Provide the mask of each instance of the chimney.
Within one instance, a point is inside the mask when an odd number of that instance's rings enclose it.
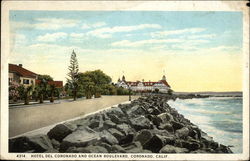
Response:
[[[20,64],[19,63],[19,67],[22,67],[24,65]]]

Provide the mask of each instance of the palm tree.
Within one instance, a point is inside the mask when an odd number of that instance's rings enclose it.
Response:
[[[27,105],[29,104],[30,94],[33,88],[32,86],[27,86],[29,87],[25,88],[24,93],[24,102],[25,100],[24,104]]]
[[[54,102],[54,95],[56,88],[57,87],[53,84],[51,85],[50,86],[50,93],[51,95],[50,102]]]
[[[39,103],[43,103],[44,99],[44,95],[46,94],[47,88],[47,81],[44,79],[42,79],[39,85],[39,93],[38,91],[39,98]]]

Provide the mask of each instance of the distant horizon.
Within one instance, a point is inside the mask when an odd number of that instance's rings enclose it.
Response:
[[[146,80],[157,81],[161,79],[162,75],[166,75],[167,80],[173,90],[180,91],[240,91],[242,88],[242,74],[243,62],[242,47],[243,35],[242,12],[179,11],[108,11],[31,11],[11,10],[9,15],[10,23],[10,47],[9,62],[16,64],[23,64],[25,68],[40,74],[47,74],[51,76],[56,80],[62,80],[65,84],[68,71],[70,56],[73,50],[76,52],[80,71],[82,72],[100,69],[112,78],[113,82],[117,81],[120,76],[125,75],[127,80]]]

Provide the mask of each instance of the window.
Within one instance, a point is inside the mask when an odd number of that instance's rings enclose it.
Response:
[[[29,80],[27,79],[23,79],[23,84],[29,84]]]

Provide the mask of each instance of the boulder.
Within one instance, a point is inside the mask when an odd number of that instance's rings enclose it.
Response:
[[[144,115],[148,112],[147,111],[144,107],[139,105],[134,105],[136,106],[131,107],[127,112],[128,117],[137,117],[139,115]]]
[[[198,150],[200,148],[200,144],[198,142],[194,142],[182,141],[182,147],[188,149],[188,150],[193,151]]]
[[[175,121],[171,121],[172,126],[174,130],[176,130],[180,129],[184,127],[184,125]]]
[[[89,127],[92,129],[98,128],[100,125],[100,120],[94,119],[93,118],[89,124]]]
[[[143,149],[146,149],[151,151],[155,153],[158,153],[160,149],[164,146],[164,139],[159,135],[154,135],[151,139],[144,144],[143,145]]]
[[[106,130],[110,128],[115,128],[116,126],[116,124],[110,120],[105,120],[103,124],[103,129],[107,129]]]
[[[112,114],[118,117],[119,118],[125,117],[125,113],[118,107],[114,107],[116,108],[112,108],[107,111],[107,113],[106,113],[109,118],[110,118],[111,113]]]
[[[100,131],[100,135],[101,141],[102,141],[111,145],[118,144],[118,139],[117,141],[116,137],[114,137],[111,133],[106,130],[105,130],[101,132]]]
[[[189,134],[189,129],[187,127],[183,127],[183,128],[176,130],[176,136],[180,138],[186,138]]]
[[[172,133],[173,131],[174,133],[174,130],[171,124],[169,123],[164,123],[166,124],[161,124],[159,127],[159,129],[167,130],[167,131]]]
[[[129,144],[133,141],[134,137],[134,134],[129,134],[125,136],[119,141],[119,145]]]
[[[124,134],[124,135],[128,135],[130,132],[134,132],[133,131],[130,125],[123,123],[116,126],[117,131],[118,130]]]
[[[124,136],[124,134],[118,130],[114,128],[110,128],[109,130],[108,128],[108,132],[110,132],[119,142]]]
[[[171,114],[167,113],[162,113],[157,116],[161,121],[162,123],[166,123],[172,121],[173,121],[173,116]]]
[[[181,148],[170,145],[166,145],[162,148],[161,148],[159,152],[162,153],[185,153],[189,152],[188,149],[184,148]]]
[[[153,136],[152,132],[149,130],[144,129],[140,131],[139,134],[135,137],[135,141],[139,141],[141,144],[142,145],[143,145],[150,140]]]
[[[27,151],[36,152],[45,152],[45,151],[53,149],[53,145],[52,145],[50,140],[47,135],[37,135],[33,136],[25,136],[12,139],[9,142],[9,151],[12,152],[29,152]]]
[[[149,121],[151,120],[149,120],[143,116],[140,116],[136,118],[132,118],[131,121],[130,119],[132,127],[136,130],[138,131],[142,129],[152,129],[153,127],[151,122]]]
[[[127,145],[124,147],[123,147],[127,154],[128,153],[141,153],[143,151],[142,146],[140,142],[137,141],[132,143],[128,145]]]
[[[120,118],[116,115],[112,114],[109,114],[109,116],[110,120],[116,124],[121,124],[122,122]]]
[[[62,123],[64,124],[59,124],[57,125],[48,132],[47,134],[50,139],[54,139],[60,142],[68,135],[70,134],[77,129],[77,126],[74,124],[66,123]]]
[[[112,145],[111,147],[111,151],[109,152],[114,153],[126,153],[126,152],[123,147],[122,147],[119,145]]]
[[[101,146],[88,145],[90,146],[82,147],[71,147],[66,150],[66,153],[108,153],[108,150]]]
[[[63,139],[63,140],[60,146],[60,152],[62,152],[64,151],[71,146],[82,147],[87,146],[87,145],[95,142],[99,140],[100,140],[100,138],[99,134],[91,129],[86,127],[87,128],[80,129],[72,133]]]

